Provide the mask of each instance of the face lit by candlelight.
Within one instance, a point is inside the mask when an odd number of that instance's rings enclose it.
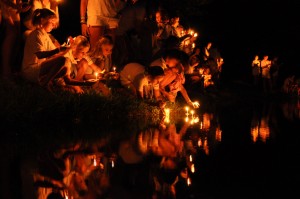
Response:
[[[75,51],[73,51],[73,54],[74,58],[78,59],[76,60],[81,60],[86,54],[89,50],[89,47],[82,47],[84,48],[80,47],[78,49],[77,47]]]
[[[41,23],[41,27],[47,32],[50,32],[57,27],[58,21],[57,17],[50,17],[52,18],[48,18],[42,19]]]
[[[101,47],[103,55],[104,56],[106,57],[112,54],[113,45],[109,44],[103,44]]]

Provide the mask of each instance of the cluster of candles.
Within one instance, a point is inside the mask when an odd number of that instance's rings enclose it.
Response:
[[[189,169],[191,173],[195,173],[195,166],[193,162],[193,156],[191,155],[189,155],[188,161]],[[191,179],[188,175],[187,178],[187,185],[190,186],[192,182],[191,183]]]
[[[198,33],[194,32],[194,30],[190,29],[186,31],[182,30],[184,31],[181,31],[181,37],[187,35],[187,34],[192,36],[188,39],[187,39],[183,42],[183,46],[186,47],[190,45],[191,45],[191,48],[194,49],[195,47],[195,43],[191,43],[191,38],[195,38],[198,37]]]
[[[185,107],[186,112],[185,115],[186,115],[185,120],[186,122],[190,122],[192,124],[198,123],[199,121],[199,117],[195,117],[195,113],[194,115],[195,111],[194,110],[190,110],[188,106]]]

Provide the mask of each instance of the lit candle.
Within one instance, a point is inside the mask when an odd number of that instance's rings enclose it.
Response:
[[[194,173],[195,171],[195,167],[193,163],[191,166],[191,172]]]
[[[192,118],[193,120],[194,116],[194,110],[191,110]]]
[[[195,47],[195,43],[193,43],[192,46],[193,50]]]
[[[96,79],[97,81],[98,78],[98,73],[97,72],[95,73]]]
[[[189,107],[186,106],[185,108],[187,117],[189,114],[188,110],[189,112]]]
[[[113,72],[116,72],[116,67],[113,67]]]
[[[185,119],[186,123],[187,122],[189,121],[189,117],[187,116]]]
[[[165,115],[166,116],[164,121],[167,123],[171,122],[170,121],[170,109],[166,108],[168,109],[164,109]]]
[[[198,147],[201,147],[202,143],[201,138],[199,138],[198,141]]]
[[[93,159],[93,165],[96,166],[97,166],[97,161],[95,156]]]
[[[111,163],[112,167],[113,169],[114,167],[114,163],[113,159]]]
[[[193,160],[193,158],[191,154],[189,157],[189,161],[192,162]]]
[[[187,185],[190,186],[191,184],[191,180],[188,176],[187,181]]]
[[[197,37],[199,35],[196,33],[194,33],[194,37]]]

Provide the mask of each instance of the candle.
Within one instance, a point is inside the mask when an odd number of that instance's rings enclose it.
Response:
[[[98,73],[97,72],[95,73],[96,79],[97,81],[98,78]]]
[[[195,43],[193,43],[192,46],[193,50],[195,47]]]
[[[187,116],[185,119],[186,123],[187,122],[189,121],[189,117]]]
[[[189,157],[189,161],[192,162],[193,160],[193,158],[191,154]]]
[[[193,120],[194,116],[194,110],[191,110],[192,118]]]
[[[191,172],[194,173],[195,171],[195,167],[193,163],[191,166]]]
[[[199,138],[198,141],[198,147],[201,147],[202,143],[201,138]]]
[[[116,67],[113,67],[113,72],[116,72]]]
[[[114,167],[114,163],[113,159],[111,163],[112,167],[113,169]]]
[[[191,180],[188,176],[187,181],[187,185],[190,186],[191,184]]]
[[[165,115],[165,120],[163,120],[167,123],[171,122],[170,121],[170,109],[164,109]]]
[[[185,108],[187,117],[189,114],[188,110],[189,112],[189,107],[186,106]]]
[[[95,156],[93,159],[93,165],[96,166],[97,166],[97,161]]]
[[[196,33],[194,33],[194,37],[197,37],[199,35]]]

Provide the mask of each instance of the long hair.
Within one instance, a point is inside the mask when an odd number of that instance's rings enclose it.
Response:
[[[78,37],[77,35],[71,45],[71,47],[73,50],[85,48],[87,47],[90,48],[90,44],[88,39],[86,39],[88,38],[82,35],[78,35]]]
[[[51,10],[46,8],[41,8],[43,9],[37,9],[33,12],[32,19],[32,23],[34,26],[38,26],[42,24],[41,19],[46,19],[57,18],[56,14],[52,11]]]
[[[104,36],[103,36],[97,41],[95,45],[91,50],[89,54],[90,57],[98,58],[103,55],[102,48],[102,46],[107,44],[112,45],[113,45],[113,40],[110,36],[106,35]]]

